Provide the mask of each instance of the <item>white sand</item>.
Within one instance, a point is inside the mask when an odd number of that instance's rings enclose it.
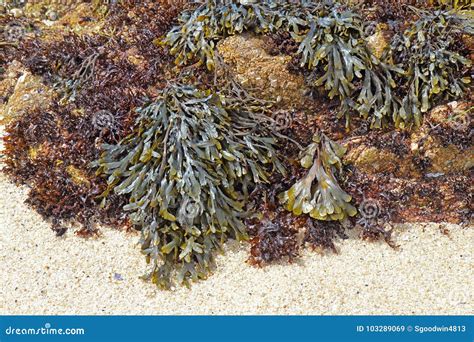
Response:
[[[228,246],[226,255],[218,259],[218,271],[207,280],[194,284],[191,289],[179,288],[174,291],[160,291],[152,284],[139,279],[145,268],[145,263],[137,245],[138,235],[104,228],[102,238],[86,239],[77,237],[70,231],[63,237],[57,238],[40,216],[25,205],[26,190],[14,186],[1,175],[0,183],[0,314],[474,314],[474,229],[449,225],[451,238],[441,234],[437,224],[398,226],[395,239],[402,245],[400,251],[394,251],[384,243],[369,243],[353,238],[339,243],[341,253],[322,256],[308,251],[297,264],[274,265],[259,269],[246,264],[248,246]],[[114,279],[114,273],[120,274],[123,280]]]

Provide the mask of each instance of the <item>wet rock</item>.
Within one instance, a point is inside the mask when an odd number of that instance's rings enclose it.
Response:
[[[434,173],[440,172],[445,173],[463,173],[474,167],[474,148],[472,145],[472,123],[470,111],[472,110],[472,105],[466,102],[459,102],[455,101],[445,105],[437,106],[426,116],[424,125],[416,132],[411,137],[411,145],[415,147],[414,151],[430,161],[429,172]]]
[[[417,176],[417,171],[410,158],[401,158],[394,153],[388,150],[379,148],[366,144],[362,144],[349,150],[344,159],[346,164],[353,164],[362,172],[370,174],[384,173],[388,172],[400,176]]]

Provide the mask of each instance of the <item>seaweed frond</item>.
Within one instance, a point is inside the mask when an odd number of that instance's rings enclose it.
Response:
[[[319,132],[313,138],[313,142],[302,152],[301,159],[301,165],[309,170],[305,177],[296,183],[288,190],[279,195],[280,202],[284,205],[287,210],[298,216],[302,214],[308,214],[313,218],[320,220],[342,220],[354,216],[357,212],[355,208],[350,203],[352,197],[342,190],[338,183],[334,174],[337,170],[341,170],[342,166],[341,158],[345,152],[345,148],[330,139],[324,134]]]

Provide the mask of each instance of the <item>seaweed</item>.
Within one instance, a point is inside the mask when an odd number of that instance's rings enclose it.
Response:
[[[336,5],[325,9],[311,26],[309,32],[303,37],[297,37],[301,43],[299,51],[302,55],[301,65],[306,65],[309,70],[315,69],[314,86],[324,85],[325,89],[329,91],[328,96],[332,98],[338,96],[341,101],[341,109],[339,116],[345,115],[347,124],[349,124],[350,110],[355,110],[366,119],[372,113],[371,126],[381,128],[389,115],[397,122],[398,112],[398,102],[392,91],[395,86],[392,74],[404,72],[400,68],[381,61],[370,53],[364,41],[363,25],[359,16],[352,11],[339,9]],[[322,70],[317,68],[320,62],[323,64]]]
[[[199,64],[204,63],[210,71],[214,68],[214,52],[217,41],[228,36],[238,34],[248,30],[258,33],[265,33],[274,32],[284,26],[291,26],[297,30],[298,25],[303,23],[302,19],[293,13],[299,6],[283,0],[247,1],[223,0],[208,0],[197,8],[183,12],[179,19],[179,24],[171,29],[162,43],[170,47],[170,53],[176,56],[175,63],[179,65],[185,65],[192,61],[197,59]]]
[[[44,217],[51,220],[55,231],[64,233],[68,225],[75,223],[80,225],[79,233],[98,233],[97,223],[107,223],[117,227],[128,226],[128,221],[120,210],[126,200],[117,196],[112,197],[107,207],[101,209],[96,198],[106,189],[106,181],[94,174],[90,164],[99,157],[101,143],[115,143],[129,133],[135,117],[134,109],[143,103],[143,98],[154,94],[164,81],[170,60],[163,49],[152,42],[172,25],[174,18],[185,4],[161,2],[144,4],[139,1],[126,1],[109,7],[105,26],[115,29],[99,34],[79,34],[68,31],[56,41],[44,40],[39,36],[22,39],[15,48],[9,48],[7,58],[20,60],[33,74],[42,76],[44,83],[56,90],[58,97],[53,99],[53,105],[45,111],[26,113],[7,125],[5,141],[5,170],[16,182],[30,185],[27,202]]]
[[[469,60],[458,53],[448,50],[460,30],[472,35],[472,19],[461,18],[461,14],[448,12],[423,13],[420,20],[402,34],[396,35],[392,42],[393,56],[387,53],[378,58],[369,49],[366,42],[366,27],[360,15],[346,6],[334,1],[310,2],[273,1],[251,2],[214,0],[206,2],[194,10],[185,11],[180,17],[179,22],[164,38],[163,44],[170,46],[170,53],[176,56],[175,63],[181,66],[197,60],[198,65],[205,63],[210,70],[214,68],[214,50],[218,41],[228,36],[249,31],[259,34],[279,34],[288,33],[299,46],[296,55],[300,55],[300,66],[312,71],[308,79],[310,85],[326,89],[330,98],[338,97],[342,105],[337,117],[345,116],[348,128],[353,111],[370,121],[371,127],[380,128],[392,122],[399,128],[420,124],[421,114],[430,108],[432,94],[436,95],[444,92],[443,88],[450,84],[450,96],[459,97],[470,79],[461,75],[462,64],[469,68]],[[410,60],[408,72],[400,67],[406,60]],[[417,85],[422,82],[431,84],[431,88]],[[431,74],[431,79],[425,78]]]
[[[117,226],[127,225],[127,220],[118,210],[122,204],[121,199],[115,198],[109,202],[108,206],[100,210],[97,206],[95,198],[105,189],[106,185],[104,181],[94,176],[88,165],[89,161],[96,159],[98,155],[98,149],[94,147],[94,141],[93,130],[90,122],[85,122],[83,118],[75,116],[56,107],[52,107],[47,111],[35,111],[21,117],[7,126],[5,139],[5,167],[3,171],[11,176],[16,182],[28,185],[30,189],[27,202],[31,206],[46,219],[51,219],[52,229],[59,235],[63,235],[69,223],[77,223],[81,225],[80,234],[92,234],[98,232],[97,223],[105,223]],[[79,126],[83,130],[76,130]]]
[[[248,30],[258,33],[274,33],[280,31],[289,32],[292,38],[300,44],[297,52],[301,57],[301,66],[314,71],[311,79],[317,79],[310,83],[317,87],[323,85],[329,91],[329,97],[338,96],[342,103],[341,115],[345,115],[349,124],[349,110],[356,110],[366,118],[373,113],[372,122],[373,127],[381,127],[387,117],[393,112],[394,121],[398,121],[398,102],[392,91],[395,86],[392,73],[403,72],[399,67],[381,61],[371,54],[364,41],[363,25],[359,15],[332,1],[324,1],[320,3],[302,2],[297,4],[286,1],[246,3],[231,1],[208,1],[193,12],[186,12],[180,18],[180,25],[173,28],[165,38],[164,44],[169,45],[171,54],[177,55],[175,64],[184,65],[197,58],[200,64],[205,62],[209,69],[213,69],[213,59],[215,44],[219,39]],[[363,83],[361,87],[357,85],[359,78]],[[323,76],[317,75],[324,70]]]
[[[429,11],[414,9],[418,14],[420,18],[402,33],[394,36],[391,45],[395,61],[407,65],[408,69],[406,75],[401,79],[397,79],[402,85],[401,106],[398,114],[403,121],[413,121],[419,126],[421,122],[423,113],[425,113],[441,100],[460,98],[465,92],[471,82],[471,78],[469,74],[472,63],[469,59],[463,56],[457,45],[461,38],[462,34],[474,34],[474,20],[457,12],[449,11]]]
[[[175,282],[188,284],[190,280],[204,279],[213,269],[215,253],[228,238],[247,239],[247,234],[243,221],[245,215],[244,206],[249,188],[258,183],[268,181],[269,172],[276,170],[285,172],[276,156],[275,145],[277,141],[270,130],[267,117],[239,99],[181,84],[170,84],[157,98],[140,108],[134,132],[116,145],[103,145],[104,152],[98,163],[98,173],[107,173],[109,185],[103,196],[113,192],[119,195],[127,195],[130,201],[123,209],[129,212],[132,221],[141,231],[142,251],[154,266],[147,277],[162,288],[169,288]]]
[[[279,199],[286,209],[296,215],[307,214],[311,217],[320,220],[337,220],[342,221],[357,214],[357,210],[350,204],[352,198],[341,189],[335,177],[334,172],[342,169],[342,163],[340,158],[344,155],[345,149],[340,145],[329,139],[324,133],[318,132],[313,136],[313,142],[301,153],[301,165],[305,168],[309,170],[305,177],[298,181],[288,190],[280,194]],[[316,185],[313,184],[316,179]]]
[[[250,255],[248,261],[251,265],[262,266],[274,262],[279,261],[285,258],[290,262],[294,261],[298,256],[303,243],[302,236],[298,232],[303,231],[302,225],[305,223],[302,220],[294,217],[283,210],[270,210],[264,207],[263,210],[264,216],[247,221],[248,230],[253,236],[250,242],[251,246]]]

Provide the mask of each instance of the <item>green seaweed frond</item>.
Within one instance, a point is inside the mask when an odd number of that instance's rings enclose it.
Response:
[[[148,261],[154,264],[149,276],[153,282],[164,288],[169,288],[176,279],[179,284],[204,278],[213,270],[215,253],[227,238],[246,239],[247,235],[242,219],[246,217],[244,206],[249,187],[268,180],[269,173],[275,170],[285,172],[276,155],[275,146],[277,141],[265,119],[265,114],[257,112],[257,107],[249,108],[247,102],[237,105],[238,99],[209,91],[202,91],[194,87],[179,84],[169,86],[157,99],[138,110],[139,114],[135,131],[117,145],[105,145],[98,172],[109,175],[105,197],[112,191],[120,195],[128,195],[129,203],[123,208],[129,212],[131,220],[141,231],[142,250]]]
[[[322,133],[316,133],[311,144],[301,153],[301,165],[309,170],[306,176],[292,186],[288,191],[284,192],[279,195],[280,202],[284,205],[287,210],[298,216],[302,214],[308,214],[313,218],[320,220],[343,220],[349,217],[356,215],[357,211],[350,203],[352,197],[342,190],[337,181],[334,174],[337,170],[341,171],[342,165],[341,158],[346,152],[345,148],[330,139]]]

